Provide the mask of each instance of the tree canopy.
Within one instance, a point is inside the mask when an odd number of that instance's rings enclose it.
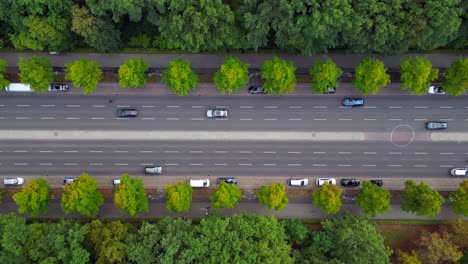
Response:
[[[266,60],[261,67],[261,75],[264,80],[263,89],[268,93],[281,95],[285,93],[289,93],[293,91],[296,83],[296,78],[295,71],[296,69],[291,61],[283,60],[275,56],[270,60]]]
[[[280,182],[269,185],[271,186],[264,185],[257,191],[256,195],[260,204],[266,206],[269,210],[273,209],[279,211],[286,207],[288,203],[288,199],[286,193],[286,189],[284,185]]]
[[[339,68],[337,66],[331,59],[328,59],[324,61],[317,60],[313,67],[310,69],[310,73],[312,86],[313,91],[317,93],[322,94],[327,93],[328,88],[338,88],[338,78],[342,75],[343,71]]]
[[[122,263],[125,259],[125,250],[126,246],[125,241],[128,235],[128,230],[127,225],[123,224],[119,221],[113,221],[109,223],[105,224],[99,220],[93,220],[89,224],[89,233],[86,235],[91,242],[95,253],[96,263]]]
[[[225,58],[224,64],[220,68],[214,75],[214,82],[219,90],[223,93],[227,93],[229,94],[235,91],[237,91],[243,86],[247,85],[249,79],[248,72],[248,68],[249,64],[243,63],[237,58],[229,56]]]
[[[6,72],[7,65],[7,61],[2,59],[0,59],[0,89],[8,86],[10,83],[5,77],[4,73]]]
[[[383,188],[371,183],[368,181],[364,181],[360,190],[357,196],[356,203],[363,208],[364,213],[369,216],[374,217],[379,213],[384,214],[391,209],[390,203],[391,195],[389,191]]]
[[[214,207],[214,208],[218,209],[223,208],[233,208],[238,202],[241,197],[242,199],[242,193],[240,189],[234,184],[229,184],[224,181],[217,185],[216,190],[210,197],[210,199]]]
[[[426,94],[430,85],[432,81],[438,78],[438,74],[439,70],[432,67],[430,60],[426,58],[417,57],[415,58],[406,58],[402,60],[400,68],[401,77],[401,89],[411,89],[412,93],[419,95]]]
[[[459,188],[455,192],[450,195],[452,208],[455,213],[463,216],[468,217],[468,180],[464,180],[459,184]]]
[[[117,207],[127,212],[129,215],[134,216],[139,213],[144,212],[148,212],[148,200],[147,196],[145,192],[143,181],[139,178],[132,178],[127,174],[123,174],[120,179],[121,183],[116,186],[116,190],[114,194],[114,202]]]
[[[18,213],[28,213],[34,216],[44,213],[48,212],[48,205],[50,201],[50,187],[47,181],[42,178],[37,179],[28,182],[23,186],[21,191],[13,195],[13,199],[18,206]]]
[[[313,204],[323,211],[328,214],[334,214],[338,212],[341,208],[342,204],[341,197],[342,190],[335,185],[328,184],[322,185],[321,189],[313,191],[312,195],[313,199]]]
[[[390,75],[386,73],[387,69],[384,66],[383,62],[379,60],[375,59],[368,58],[361,61],[358,65],[355,70],[355,77],[352,83],[362,94],[366,95],[370,92],[375,94],[383,87],[390,83]]]
[[[50,84],[52,83],[55,77],[52,67],[50,65],[50,59],[44,57],[40,57],[33,55],[29,59],[21,58],[18,65],[19,69],[19,76],[22,83],[29,84],[34,91],[39,92],[47,92]]]
[[[76,180],[64,186],[64,192],[62,197],[61,204],[62,208],[65,213],[77,212],[84,215],[89,216],[93,216],[97,215],[100,206],[104,203],[104,199],[102,194],[98,191],[96,189],[98,183],[96,179],[89,177],[87,173],[82,173]]]
[[[66,64],[66,72],[65,79],[73,82],[73,86],[83,89],[83,94],[91,94],[97,87],[98,83],[102,78],[103,71],[99,67],[98,63],[83,58],[76,61]]]
[[[166,201],[167,199],[166,206],[167,210],[171,212],[184,212],[189,210],[192,200],[192,188],[189,183],[178,182],[176,185],[169,185],[165,187],[166,191]]]
[[[144,59],[138,58],[128,59],[124,64],[122,64],[118,70],[119,84],[122,88],[136,87],[140,87],[145,85],[146,81],[145,72],[149,70],[149,65]]]
[[[411,180],[407,180],[405,183],[405,189],[403,195],[402,194],[403,203],[401,207],[403,211],[414,213],[419,216],[434,216],[440,212],[442,204],[445,202],[444,198],[436,191],[431,189],[428,185],[423,182],[417,185]]]
[[[452,63],[446,71],[445,79],[447,79],[443,85],[444,90],[449,94],[454,95],[460,95],[464,93],[464,92],[468,90],[468,58],[459,57],[456,61]]]
[[[172,89],[175,93],[181,96],[185,95],[196,87],[198,81],[198,77],[193,71],[190,67],[190,61],[186,60],[180,58],[170,62],[168,68],[164,70],[162,79],[168,87]]]

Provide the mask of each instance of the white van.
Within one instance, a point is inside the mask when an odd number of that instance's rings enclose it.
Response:
[[[190,186],[193,187],[209,187],[210,183],[209,179],[205,179],[193,180],[191,178],[190,182]]]
[[[5,91],[10,92],[33,92],[29,84],[17,83],[10,83],[10,85],[6,87],[5,86]]]

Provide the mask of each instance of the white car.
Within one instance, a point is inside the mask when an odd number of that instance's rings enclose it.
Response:
[[[321,178],[316,180],[316,185],[321,186],[325,184],[325,183],[333,185],[336,185],[336,179],[332,178]]]
[[[4,181],[4,185],[22,185],[24,182],[24,178],[18,177],[14,178],[5,178]]]
[[[467,176],[468,174],[468,168],[455,168],[450,170],[450,175],[455,176]]]
[[[121,180],[119,179],[113,179],[112,183],[113,181],[113,185],[117,185],[121,184]]]
[[[443,95],[446,93],[443,90],[443,88],[439,86],[430,86],[428,92],[430,94],[434,94]]]
[[[146,167],[145,168],[145,173],[148,174],[162,174],[162,167],[160,166],[148,166]]]
[[[308,184],[308,179],[289,179],[288,182],[289,185],[292,186],[307,186]]]
[[[228,117],[228,111],[225,109],[209,109],[208,111],[207,109],[206,116],[209,118],[224,118]]]

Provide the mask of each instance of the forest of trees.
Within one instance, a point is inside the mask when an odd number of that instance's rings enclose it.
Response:
[[[288,52],[307,54],[324,53],[331,49],[344,49],[353,53],[399,54],[410,50],[427,51],[442,47],[463,48],[468,45],[468,2],[460,0],[428,0],[424,1],[406,0],[395,1],[389,0],[299,0],[291,1],[269,0],[146,0],[132,1],[110,0],[106,1],[86,0],[50,0],[46,1],[2,0],[0,4],[0,46],[37,51],[63,51],[89,47],[101,52],[109,52],[123,47],[152,48],[187,52],[250,51],[267,48]]]

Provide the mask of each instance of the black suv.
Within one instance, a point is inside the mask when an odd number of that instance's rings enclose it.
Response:
[[[117,116],[120,117],[137,117],[138,115],[138,110],[134,109],[118,109],[117,112]]]
[[[229,184],[237,184],[237,179],[235,178],[218,178],[217,180],[217,184],[219,184],[223,182],[223,181]]]
[[[356,179],[342,179],[341,181],[341,185],[344,186],[348,186],[355,187],[360,186],[360,181]]]
[[[383,186],[383,181],[381,180],[370,180],[371,183],[380,187]]]

